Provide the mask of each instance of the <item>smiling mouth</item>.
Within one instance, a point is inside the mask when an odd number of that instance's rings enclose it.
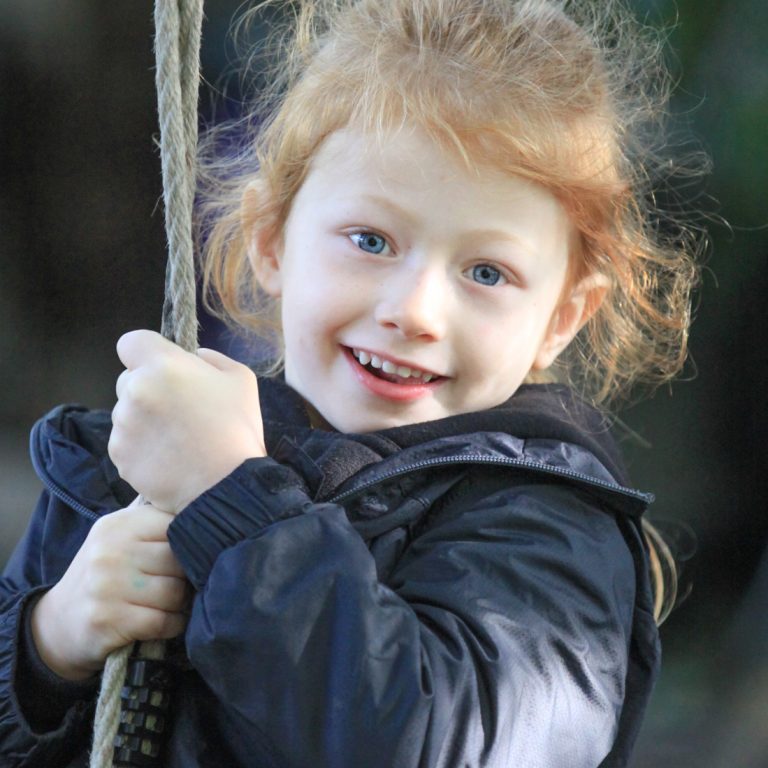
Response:
[[[348,348],[352,355],[365,370],[378,378],[393,383],[405,385],[421,385],[440,380],[444,377],[407,366],[398,364],[387,359],[360,349]]]

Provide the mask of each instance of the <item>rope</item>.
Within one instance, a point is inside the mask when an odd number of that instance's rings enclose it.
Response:
[[[128,657],[132,649],[130,645],[111,653],[106,662],[102,677],[100,694],[97,704],[94,725],[94,738],[90,761],[90,768],[107,768],[112,765],[114,739],[119,725],[120,709],[120,693],[126,673]]]
[[[199,54],[202,18],[202,0],[156,0],[155,12],[157,69],[156,77],[161,135],[160,143],[165,205],[165,219],[169,250],[169,256],[166,274],[166,298],[163,310],[162,333],[188,351],[194,351],[197,346],[197,325],[195,305],[195,282],[191,223],[195,189],[194,169],[197,138],[197,100],[199,73]]]
[[[204,0],[156,0],[154,14],[155,23],[156,81],[160,130],[160,142],[168,255],[161,333],[188,351],[195,351],[197,344],[196,292],[192,232],[192,217],[195,189],[195,158],[197,139],[197,110],[199,71],[199,56]],[[106,660],[95,716],[90,768],[109,768],[113,767],[115,739],[120,721],[121,696],[132,646],[113,651]],[[138,656],[145,659],[163,659],[165,650],[162,640],[139,643]],[[146,756],[142,755],[142,765],[148,764]]]

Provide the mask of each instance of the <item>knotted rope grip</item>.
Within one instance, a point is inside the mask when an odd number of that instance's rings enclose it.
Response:
[[[133,657],[128,660],[124,684],[120,693],[121,705],[120,719],[114,745],[114,764],[122,766],[137,766],[148,768],[158,765],[168,725],[168,711],[175,680],[174,671],[168,661]]]

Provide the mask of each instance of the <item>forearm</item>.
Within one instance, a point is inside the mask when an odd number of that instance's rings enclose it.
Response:
[[[85,747],[98,683],[94,678],[79,684],[57,677],[39,658],[32,637],[30,625],[31,607],[41,594],[40,589],[17,594],[16,600],[9,600],[0,621],[0,764],[11,767],[40,768],[67,763],[72,756]]]
[[[377,581],[374,564],[363,542],[349,528],[341,509],[313,509],[300,517],[285,521],[229,549],[220,556],[196,600],[186,638],[190,660],[223,705],[241,722],[242,756],[262,749],[265,741],[285,765],[344,766],[412,765],[410,759],[394,759],[402,745],[413,751],[423,741],[432,693],[420,691],[419,623],[411,609]],[[416,741],[406,737],[418,732]]]
[[[339,506],[311,504],[291,471],[267,459],[248,462],[231,477],[180,514],[168,530],[171,546],[198,590],[186,638],[190,660],[234,718],[241,721],[243,755],[278,752],[283,763],[293,765],[374,765],[372,753],[388,762],[406,734],[399,732],[412,711],[409,703],[420,696],[419,623],[413,611],[390,590],[379,584],[373,558]],[[420,716],[428,716],[429,698],[427,694]]]
[[[27,649],[27,658],[33,660],[32,668],[42,671],[37,676],[42,679],[44,670],[48,670],[50,680],[58,680],[75,684],[92,679],[101,667],[98,663],[90,666],[72,661],[71,644],[62,638],[62,631],[66,624],[66,617],[60,615],[50,591],[46,591],[31,603],[25,612],[24,628],[23,632],[25,641],[23,647]]]
[[[33,730],[40,733],[56,729],[64,718],[68,710],[80,702],[92,702],[97,691],[100,678],[92,672],[78,671],[76,675],[61,675],[41,653],[35,631],[35,619],[37,615],[38,623],[44,623],[37,609],[47,593],[37,595],[27,602],[20,625],[19,656],[16,672],[16,690],[20,706]]]

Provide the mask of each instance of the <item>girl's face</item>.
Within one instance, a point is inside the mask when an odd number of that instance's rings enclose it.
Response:
[[[570,222],[552,194],[525,180],[488,170],[470,172],[419,130],[406,128],[379,142],[350,129],[332,134],[319,149],[294,202],[279,243],[269,249],[251,248],[251,258],[264,290],[281,299],[286,379],[330,425],[343,432],[365,432],[489,408],[509,399],[532,369],[547,367],[575,334],[583,318],[584,296],[576,289],[562,301],[568,263]]]

